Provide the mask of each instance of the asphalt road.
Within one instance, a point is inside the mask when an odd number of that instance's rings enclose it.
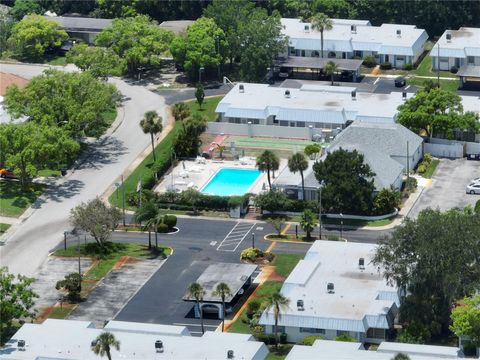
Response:
[[[82,202],[87,201],[103,193],[122,173],[150,143],[150,137],[144,134],[138,124],[144,113],[149,110],[157,110],[165,119],[165,103],[162,97],[147,90],[140,86],[130,85],[119,79],[113,79],[109,81],[115,84],[124,97],[123,103],[124,117],[123,122],[112,135],[103,137],[91,145],[86,161],[72,173],[51,183],[51,190],[47,191],[39,202],[37,207],[28,219],[12,228],[11,234],[0,248],[1,265],[9,267],[10,272],[32,276],[46,259],[50,249],[54,247],[62,240],[64,231],[70,228],[68,217],[70,209]],[[0,64],[1,70],[29,78],[42,72],[47,67],[34,65],[20,65]]]

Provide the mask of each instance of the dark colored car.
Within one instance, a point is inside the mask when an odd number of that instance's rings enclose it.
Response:
[[[401,77],[397,77],[394,81],[395,87],[404,87],[406,84],[406,79],[404,77],[400,76]]]
[[[467,157],[468,160],[475,160],[480,161],[480,154],[468,154]]]

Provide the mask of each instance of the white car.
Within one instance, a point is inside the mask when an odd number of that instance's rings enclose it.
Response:
[[[480,182],[480,177],[478,177],[473,179],[469,182],[472,183],[476,183]]]
[[[480,182],[476,182],[478,183],[472,183],[468,185],[467,185],[466,189],[466,193],[469,194],[480,194]]]

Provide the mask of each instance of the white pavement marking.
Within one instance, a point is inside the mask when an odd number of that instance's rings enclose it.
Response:
[[[237,222],[236,224],[230,231],[222,241],[217,248],[217,251],[225,251],[234,252],[245,238],[248,234],[255,226],[256,224],[245,223]]]
[[[375,86],[380,79],[380,77],[377,77],[378,78],[374,81],[373,85],[374,84]]]
[[[173,323],[173,325],[180,326],[188,326],[201,327],[201,324],[193,323]],[[204,324],[204,327],[209,327],[216,328],[219,326],[217,325],[210,325]]]
[[[404,90],[408,90],[411,86],[412,85],[408,85],[407,88],[406,86]]]
[[[256,229],[256,231],[263,231],[264,228],[260,226],[259,225]]]
[[[215,246],[217,243],[217,241],[211,241],[210,244],[211,246]]]

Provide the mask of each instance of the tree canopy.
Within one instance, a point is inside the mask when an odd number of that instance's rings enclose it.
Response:
[[[448,330],[450,319],[450,310],[455,301],[475,291],[480,284],[480,269],[478,265],[480,258],[480,250],[478,234],[480,234],[480,217],[469,210],[453,209],[443,213],[439,210],[426,209],[419,214],[417,220],[407,219],[388,236],[379,239],[379,243],[373,262],[382,268],[386,280],[395,285],[408,295],[402,299],[402,304],[400,308],[400,319],[405,325],[416,321],[418,329],[422,327],[426,332],[425,337],[434,336]]]
[[[328,212],[332,212],[352,214],[367,214],[371,211],[372,205],[372,194],[374,190],[373,176],[375,175],[371,170],[369,165],[364,162],[364,156],[355,150],[351,151],[340,149],[328,154],[325,160],[318,162],[313,165],[313,169],[317,180],[324,183],[322,191],[322,207]]]
[[[458,337],[468,337],[471,343],[477,348],[480,344],[480,294],[472,297],[467,297],[460,301],[456,307],[452,311],[451,316],[452,324],[449,329]]]
[[[82,43],[78,43],[73,46],[71,50],[67,52],[66,56],[69,63],[73,63],[83,71],[88,71],[95,77],[105,78],[109,76],[119,76],[123,74],[126,69],[125,61],[118,56],[112,49],[90,46]]]
[[[449,91],[439,88],[432,88],[427,91],[423,90],[418,92],[411,98],[405,101],[405,103],[399,106],[398,122],[417,133],[423,133],[428,136],[435,134],[435,135],[453,139],[456,131],[477,131],[480,129],[478,116],[471,112],[464,112],[463,109],[461,97]]]
[[[8,40],[8,48],[13,51],[14,56],[23,60],[31,60],[35,61],[41,59],[49,48],[59,47],[68,37],[66,32],[60,28],[59,24],[55,21],[47,19],[39,15],[30,15],[14,25],[11,30],[11,35]]]
[[[75,158],[80,148],[79,144],[71,138],[65,130],[55,127],[44,125],[39,125],[32,122],[28,122],[24,124],[0,124],[0,143],[2,150],[2,159],[8,167],[12,168],[13,172],[18,176],[23,186],[27,184],[31,178],[35,177],[39,170],[47,168],[54,169],[58,169],[60,165],[67,163],[70,160]]]
[[[126,62],[128,74],[136,74],[140,71],[140,67],[160,66],[160,57],[167,51],[174,36],[171,32],[160,28],[154,23],[150,21],[149,17],[142,15],[121,19],[115,19],[110,27],[105,29],[95,37],[95,45],[111,48],[122,60],[123,58]]]
[[[14,85],[8,88],[5,98],[6,109],[15,117],[28,116],[31,122],[46,125],[62,127],[76,138],[83,136],[100,136],[110,124],[106,123],[104,113],[115,109],[119,96],[115,86],[96,79],[89,73],[71,73],[55,70],[46,70],[42,75],[32,78],[24,89],[20,89]]]

